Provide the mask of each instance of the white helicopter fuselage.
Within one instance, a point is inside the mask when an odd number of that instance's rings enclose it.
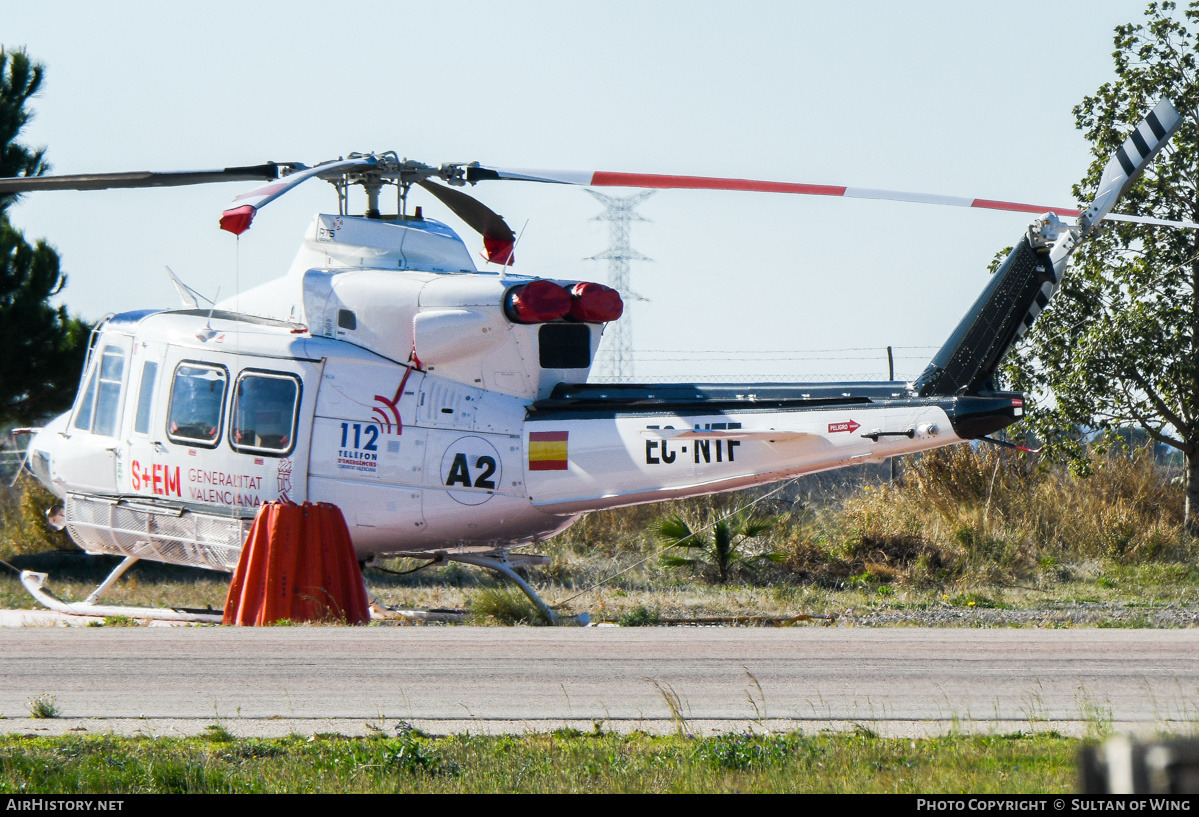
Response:
[[[21,581],[42,604],[60,612],[129,616],[131,608],[101,607],[96,601],[134,562],[144,559],[222,570],[235,569],[256,511],[271,500],[331,503],[341,509],[359,560],[395,553],[472,563],[515,581],[550,623],[557,616],[515,571],[506,550],[554,536],[586,511],[729,491],[971,440],[1020,447],[988,436],[1022,419],[1026,396],[1000,389],[1002,362],[1059,289],[1072,251],[1106,219],[1188,228],[1198,225],[1110,212],[1184,121],[1171,101],[1162,99],[1106,163],[1093,200],[1070,225],[1053,210],[1020,203],[817,185],[692,176],[504,169],[471,162],[431,166],[390,153],[345,156],[313,167],[278,163],[199,171],[22,176],[0,179],[0,191],[10,195],[37,190],[169,186],[238,180],[267,182],[237,197],[220,218],[221,228],[240,237],[262,208],[310,178],[335,184],[343,213],[351,185],[366,192],[365,216],[317,215],[288,273],[204,310],[193,290],[170,273],[188,310],[128,313],[101,321],[93,332],[78,393],[71,410],[32,433],[23,465],[64,501],[47,515],[87,551],[125,557],[101,585],[81,604],[67,604],[41,590],[46,575],[24,570]],[[911,383],[595,384],[587,382],[605,325],[624,312],[619,292],[597,284],[510,275],[517,237],[500,215],[460,188],[500,180],[656,189],[685,188],[876,198],[1044,213],[1031,223],[925,369]],[[480,273],[461,239],[447,225],[405,213],[413,185],[432,195],[483,238],[484,256],[501,271]],[[217,621],[218,612],[153,610],[157,618]],[[378,202],[384,185],[397,188],[397,215],[382,217]],[[512,558],[527,564],[545,559],[525,553]]]
[[[437,222],[389,222],[324,214],[316,218],[289,275],[212,308],[121,314],[97,327],[75,406],[36,434],[28,449],[32,472],[64,500],[67,528],[83,549],[221,569],[234,568],[249,521],[263,501],[330,502],[342,509],[359,559],[386,554],[506,548],[551,537],[589,510],[734,490],[804,474],[926,450],[960,441],[962,415],[1001,416],[1004,426],[1023,413],[1020,398],[915,398],[903,383],[611,386],[585,384],[603,329],[603,322],[512,320],[511,293],[534,279],[476,271],[458,236]],[[958,401],[981,400],[980,408],[963,408]]]

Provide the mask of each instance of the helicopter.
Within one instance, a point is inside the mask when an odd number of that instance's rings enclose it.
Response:
[[[49,518],[88,553],[123,556],[123,561],[84,603],[66,604],[42,589],[44,574],[23,573],[23,583],[43,605],[69,613],[111,614],[98,600],[129,566],[143,559],[221,571],[233,571],[255,514],[264,501],[328,502],[342,509],[359,562],[397,555],[470,564],[499,572],[517,583],[548,619],[554,614],[513,568],[545,558],[512,550],[551,538],[589,511],[752,488],[812,473],[906,455],[989,436],[1023,418],[1028,396],[998,388],[995,375],[1008,349],[1023,336],[1060,286],[1070,254],[1108,219],[1189,228],[1197,225],[1112,212],[1114,206],[1183,123],[1169,99],[1155,105],[1106,165],[1095,198],[1084,210],[848,187],[689,176],[510,169],[471,163],[423,164],[391,153],[355,154],[314,165],[275,163],[196,172],[87,174],[0,179],[0,194],[260,181],[220,215],[220,228],[240,237],[263,208],[311,178],[334,184],[338,212],[315,215],[286,274],[213,304],[169,271],[184,307],[110,315],[94,328],[73,407],[39,428],[16,430],[28,438],[23,467],[60,499]],[[621,293],[596,282],[524,276],[515,271],[516,235],[502,217],[463,189],[501,181],[627,187],[729,190],[869,198],[1018,211],[1039,214],[922,373],[910,382],[676,384],[588,383],[605,325],[621,317]],[[458,233],[407,204],[414,186],[437,199],[483,238],[484,256],[500,270],[479,270]],[[365,211],[349,213],[350,188],[366,191]],[[379,204],[387,187],[395,187],[396,211],[384,215]],[[197,618],[193,613],[163,609],[158,618]]]

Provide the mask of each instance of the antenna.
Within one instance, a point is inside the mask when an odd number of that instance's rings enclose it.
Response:
[[[591,220],[610,222],[610,244],[608,249],[586,260],[607,260],[609,268],[608,285],[619,293],[626,307],[620,320],[606,325],[603,341],[596,355],[596,365],[593,369],[593,381],[628,382],[634,378],[634,360],[632,339],[631,311],[627,306],[630,302],[647,300],[630,289],[630,261],[653,261],[630,247],[630,226],[633,221],[650,221],[635,212],[635,208],[653,194],[655,190],[646,190],[622,197],[607,195],[588,188],[588,193],[606,207],[605,211]]]
[[[216,301],[214,300],[210,309],[206,325],[203,329],[196,333],[196,337],[203,342],[208,341],[219,333],[211,327],[211,321],[216,305]],[[219,286],[215,297],[219,300]]]
[[[502,265],[499,273],[501,280],[507,277],[514,262],[515,256],[515,250],[519,245],[524,233],[527,229],[529,221],[526,219],[525,223],[522,227],[520,233],[516,236],[511,249],[508,254],[508,258]]]
[[[184,283],[173,271],[169,266],[164,266],[165,269],[178,292],[185,306],[192,308],[199,308],[199,300],[203,300],[213,304],[214,302]]]

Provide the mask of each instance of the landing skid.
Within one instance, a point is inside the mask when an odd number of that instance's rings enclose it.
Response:
[[[163,621],[198,623],[221,623],[223,611],[201,610],[182,608],[154,608],[101,605],[96,603],[131,566],[138,561],[137,557],[130,556],[125,558],[93,592],[82,602],[72,603],[63,601],[43,586],[49,574],[30,571],[21,571],[20,580],[28,592],[43,606],[53,611],[69,615],[100,617],[122,617]]]
[[[53,611],[68,615],[99,617],[123,617],[147,620],[221,624],[223,611],[182,608],[153,608],[129,606],[102,605],[97,603],[103,596],[139,558],[128,555],[83,602],[65,602],[44,587],[48,574],[23,570],[19,576],[25,588],[41,605]],[[541,555],[511,554],[501,551],[479,554],[455,553],[438,551],[433,553],[405,554],[417,558],[427,558],[437,562],[455,561],[491,570],[511,580],[531,601],[545,620],[552,625],[567,623],[588,624],[591,618],[585,613],[566,619],[560,619],[529,584],[514,571],[516,567],[548,564],[548,557]],[[371,609],[372,618],[455,623],[465,621],[465,616],[455,611],[409,611],[391,610],[372,600]]]
[[[399,621],[404,621],[412,623],[435,623],[462,624],[467,622],[469,618],[469,613],[461,610],[444,610],[440,609],[424,610],[412,610],[391,608],[384,605],[376,599],[368,592],[368,596],[371,600],[370,611],[372,620]]]

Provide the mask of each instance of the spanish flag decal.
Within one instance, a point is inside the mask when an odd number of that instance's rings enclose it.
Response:
[[[561,470],[568,470],[568,431],[553,431],[551,432],[530,432],[528,454],[530,471]]]

